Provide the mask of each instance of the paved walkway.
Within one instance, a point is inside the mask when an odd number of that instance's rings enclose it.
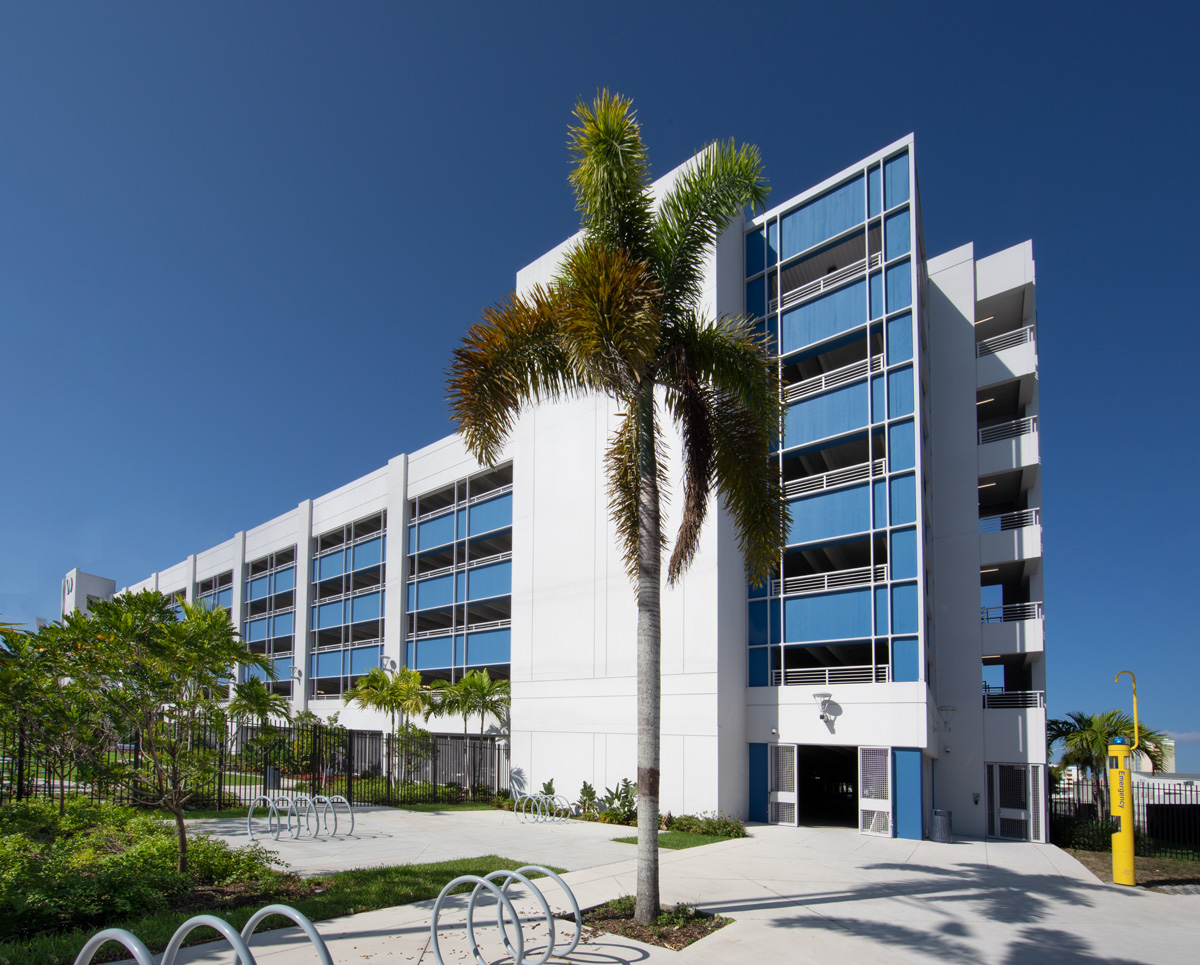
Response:
[[[736,922],[679,953],[605,935],[580,946],[569,960],[587,965],[762,963],[785,962],[848,963],[977,962],[1013,965],[1032,963],[1180,963],[1200,958],[1200,896],[1159,894],[1100,883],[1076,861],[1054,846],[974,841],[950,845],[866,837],[845,829],[799,829],[755,826],[751,838],[662,854],[663,901],[682,901],[734,918]],[[413,860],[430,861],[489,853],[576,869],[565,877],[584,908],[634,890],[635,862],[632,846],[610,842],[620,829],[576,822],[528,826],[501,812],[418,813],[380,810],[360,812],[361,839],[266,841],[302,873]],[[428,928],[432,901],[318,923],[337,963],[432,963]],[[290,929],[263,934],[253,945],[262,965],[315,962]],[[446,920],[443,956],[447,964],[472,961],[463,936],[461,899]],[[229,950],[214,945],[185,952],[178,961],[206,965],[229,961]],[[493,927],[480,927],[481,951],[490,962],[504,958]],[[222,822],[230,840],[245,842],[245,822]],[[554,887],[545,889],[552,906],[562,907]],[[518,907],[523,916],[536,916],[528,900]]]

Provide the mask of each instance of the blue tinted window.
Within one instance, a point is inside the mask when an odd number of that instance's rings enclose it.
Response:
[[[468,578],[468,599],[474,600],[511,593],[512,577],[512,564],[508,561],[492,565],[471,569]]]
[[[258,641],[267,639],[267,622],[266,618],[247,622],[245,626],[245,633],[247,641]]]
[[[342,672],[342,661],[343,651],[336,650],[331,652],[318,653],[312,657],[312,676],[320,678],[340,676]]]
[[[870,530],[870,502],[868,485],[863,484],[789,502],[792,519],[788,540],[789,544],[807,543]]]
[[[919,597],[917,583],[892,586],[892,606],[893,632],[900,633],[915,633],[918,629],[918,615]]]
[[[907,254],[911,249],[910,232],[910,211],[906,209],[889,216],[886,220],[885,225],[886,240],[885,245],[885,256],[887,260]]]
[[[786,215],[781,220],[781,258],[786,259],[819,243],[847,231],[864,220],[864,180],[861,175],[852,181],[831,191],[801,208]]]
[[[920,680],[920,651],[918,638],[899,638],[892,641],[892,680],[898,682],[914,682]]]
[[[765,645],[768,641],[768,619],[769,613],[767,601],[759,601],[748,603],[748,642],[750,646]]]
[[[275,672],[276,679],[285,681],[290,679],[293,663],[292,657],[280,657],[273,660],[273,668]]]
[[[243,682],[254,679],[261,680],[268,679],[265,671],[258,667],[254,666],[242,666],[242,678]]]
[[[914,408],[914,397],[913,370],[910,365],[887,374],[889,415],[893,417],[911,414]]]
[[[904,153],[885,162],[884,167],[884,183],[885,207],[890,208],[909,200],[909,178],[908,155]]]
[[[414,553],[417,549],[417,530],[415,525],[410,525],[408,528],[408,553]]]
[[[467,574],[464,572],[455,573],[455,600],[460,602],[467,599],[466,587],[467,581]]]
[[[769,639],[771,644],[779,644],[782,640],[782,600],[777,598],[769,601],[770,613],[770,624]]]
[[[748,597],[753,598],[767,597],[769,589],[768,582],[764,582],[756,585],[748,585]]]
[[[380,666],[381,647],[376,646],[351,649],[349,653],[349,675],[354,676],[365,674],[368,670]]]
[[[881,422],[886,421],[885,380],[883,376],[879,376],[872,379],[871,388],[872,422]]]
[[[451,512],[441,516],[418,524],[418,538],[419,546],[422,550],[446,544],[454,540],[454,516]]]
[[[471,506],[469,510],[469,526],[471,535],[476,535],[512,525],[512,494],[508,493],[499,497]]]
[[[444,637],[416,641],[416,669],[434,669],[452,666],[452,642],[450,637]]]
[[[874,528],[884,528],[887,524],[887,494],[884,481],[880,480],[873,483],[874,491],[873,497],[874,507]]]
[[[879,318],[884,314],[883,295],[883,277],[882,272],[876,272],[870,275],[870,295],[869,314],[872,319]]]
[[[896,471],[915,468],[915,446],[914,423],[909,421],[890,426],[888,441],[888,463],[890,471]]]
[[[890,578],[895,579],[915,578],[918,574],[917,551],[917,536],[915,528],[892,532],[891,537],[891,547],[889,559],[890,569]]]
[[[322,580],[340,575],[344,572],[344,551],[338,550],[317,558],[317,579]]]
[[[908,307],[912,304],[912,286],[910,262],[906,260],[886,269],[887,308],[889,312]]]
[[[460,539],[464,538],[468,535],[467,522],[467,508],[462,508],[457,510],[456,515],[456,539]]]
[[[858,638],[870,635],[872,622],[871,609],[871,589],[863,589],[788,598],[784,599],[785,642],[811,642],[827,640]]]
[[[866,281],[860,281],[813,300],[783,314],[783,355],[849,330],[866,322]]]
[[[911,359],[913,355],[913,342],[912,319],[911,314],[906,314],[889,320],[887,324],[887,364],[891,365]]]
[[[294,631],[294,613],[285,613],[277,615],[272,618],[272,636],[278,637],[291,635]]]
[[[893,525],[916,522],[916,517],[915,503],[916,495],[915,475],[904,475],[892,478],[889,482],[891,493],[891,521]]]
[[[467,639],[466,663],[474,666],[502,663],[508,663],[510,659],[510,628],[499,629],[470,634]]]
[[[410,611],[416,609],[416,583],[409,583],[407,587],[407,597],[406,608]]]
[[[877,165],[869,171],[868,180],[868,213],[871,218],[880,213],[881,195],[881,173],[880,169]]]
[[[373,539],[353,547],[353,569],[357,570],[369,566],[378,566],[382,559],[382,538],[377,537]]]
[[[248,589],[248,600],[256,600],[267,596],[269,592],[269,579],[266,575],[250,581]]]
[[[874,589],[875,609],[875,635],[887,635],[889,626],[888,609],[888,587],[880,586]]]
[[[318,629],[342,625],[343,604],[339,601],[325,604],[314,607],[315,625]]]
[[[215,596],[215,606],[222,607],[229,609],[232,605],[232,588],[226,588],[219,591]]]
[[[765,277],[761,277],[746,284],[746,313],[756,318],[766,316]]]
[[[764,270],[765,265],[764,236],[764,229],[760,229],[745,234],[745,267],[746,277],[750,277]]]
[[[453,574],[445,574],[434,578],[418,581],[416,609],[447,606],[453,602]]]
[[[768,227],[767,242],[768,266],[774,266],[778,259],[778,221],[772,221]]]
[[[351,602],[352,622],[358,622],[368,620],[378,620],[382,613],[382,593],[373,593],[353,598]]]
[[[277,572],[274,576],[274,593],[286,592],[294,589],[295,581],[295,573],[294,568],[290,568]]]
[[[837,389],[795,404],[788,408],[785,419],[785,447],[789,448],[819,439],[844,433],[868,425],[869,415],[868,382],[864,381]]]
[[[761,647],[748,650],[748,685],[754,687],[769,686],[769,652],[767,647]]]

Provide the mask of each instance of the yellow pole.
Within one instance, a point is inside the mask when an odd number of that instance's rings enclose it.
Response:
[[[1125,737],[1113,737],[1109,743],[1108,750],[1110,813],[1117,823],[1117,830],[1112,834],[1113,874],[1114,883],[1131,886],[1136,884],[1134,863],[1135,845],[1135,823],[1130,761],[1131,752],[1138,747],[1140,736],[1138,726],[1135,675],[1129,671],[1120,671],[1113,680],[1117,683],[1122,675],[1128,674],[1132,680],[1135,735],[1133,745],[1129,745]]]

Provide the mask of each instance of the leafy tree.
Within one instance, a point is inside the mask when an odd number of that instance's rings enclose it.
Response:
[[[473,752],[467,737],[470,717],[479,715],[479,737],[483,737],[486,717],[495,717],[506,727],[510,702],[510,685],[508,680],[491,678],[488,669],[468,671],[453,684],[446,681],[435,681],[434,687],[435,701],[433,712],[437,717],[458,716],[463,718],[464,742],[469,758]],[[474,775],[477,771],[477,759],[472,758],[468,763],[468,773]],[[476,781],[473,776],[469,781],[469,795],[473,800]]]
[[[540,401],[591,394],[606,395],[618,404],[623,416],[606,454],[611,512],[637,601],[638,857],[637,920],[649,924],[660,912],[657,839],[660,772],[660,602],[663,537],[660,488],[665,482],[663,414],[676,426],[682,447],[683,516],[667,569],[668,584],[677,582],[695,555],[712,493],[716,490],[735,525],[751,583],[766,580],[777,565],[787,524],[780,479],[768,456],[782,417],[777,370],[749,318],[705,318],[701,309],[704,266],[717,238],[747,205],[762,206],[767,194],[757,148],[716,141],[695,156],[656,200],[650,189],[648,157],[630,100],[601,91],[589,105],[578,102],[568,144],[575,161],[570,177],[582,223],[582,238],[564,257],[558,278],[525,294],[511,294],[485,312],[454,354],[450,375],[451,404],[467,447],[484,464],[494,463],[523,408]]]
[[[81,653],[79,681],[95,690],[110,742],[136,733],[140,751],[135,757],[103,758],[97,764],[108,777],[128,788],[137,802],[167,809],[175,818],[179,873],[187,873],[187,839],[184,807],[214,781],[227,731],[221,700],[231,668],[239,664],[258,668],[269,675],[273,671],[266,657],[250,652],[239,639],[224,608],[211,609],[182,602],[178,618],[161,592],[145,591],[94,603],[89,616],[76,612],[64,619],[57,633]]]

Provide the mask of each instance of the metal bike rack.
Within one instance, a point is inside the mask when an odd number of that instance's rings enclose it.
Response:
[[[267,808],[267,831],[276,842],[285,827],[289,835],[294,839],[304,832],[314,837],[321,833],[337,835],[338,831],[338,805],[344,805],[350,820],[350,830],[346,833],[353,834],[355,826],[355,817],[353,809],[346,798],[340,795],[310,797],[301,793],[292,797],[280,795],[273,798],[267,795],[257,797],[251,801],[247,816],[247,834],[254,841],[252,820],[255,807],[263,803]],[[332,813],[333,825],[331,831],[329,819]],[[286,826],[281,819],[281,811],[286,821]],[[295,828],[291,822],[295,815]]]
[[[319,795],[311,799],[313,807],[321,807],[320,826],[326,834],[336,835],[338,831],[338,804],[344,805],[350,819],[350,830],[346,833],[351,835],[354,833],[355,819],[353,808],[345,797],[341,795],[323,796]],[[330,832],[328,817],[331,812],[333,819],[333,828]]]
[[[184,940],[196,928],[207,926],[217,931],[232,948],[235,954],[234,965],[258,965],[248,945],[257,927],[265,918],[275,915],[286,917],[301,928],[316,952],[320,965],[334,965],[326,944],[308,918],[292,907],[283,905],[268,905],[256,912],[247,923],[240,934],[226,920],[210,915],[194,916],[183,923],[172,936],[163,954],[160,965],[173,965]],[[100,947],[111,941],[115,941],[131,953],[137,965],[155,965],[154,957],[142,941],[126,929],[110,928],[97,933],[84,945],[73,965],[89,965]]]
[[[542,823],[568,820],[571,815],[571,807],[566,798],[560,795],[532,795],[522,794],[514,801],[514,813],[522,823]]]
[[[513,960],[514,965],[544,965],[554,953],[560,957],[568,955],[577,947],[582,935],[582,917],[576,898],[567,884],[555,873],[541,866],[525,866],[514,871],[499,870],[482,877],[471,875],[460,876],[445,886],[435,902],[431,923],[431,943],[437,965],[445,965],[441,955],[438,926],[445,899],[456,885],[467,883],[475,884],[466,908],[466,928],[472,954],[478,965],[489,965],[480,952],[475,932],[474,913],[477,901],[483,891],[488,891],[497,898],[497,925],[505,948]],[[524,925],[527,920],[520,918],[507,894],[508,887],[516,880],[528,889],[541,907],[543,917],[547,926],[547,947],[540,957],[530,960],[525,957]],[[571,903],[575,924],[575,933],[568,948],[556,953],[555,920],[544,895],[538,886],[526,876],[526,872],[539,872],[554,880]],[[515,925],[515,944],[509,937],[507,924]],[[503,879],[499,886],[494,882]]]

